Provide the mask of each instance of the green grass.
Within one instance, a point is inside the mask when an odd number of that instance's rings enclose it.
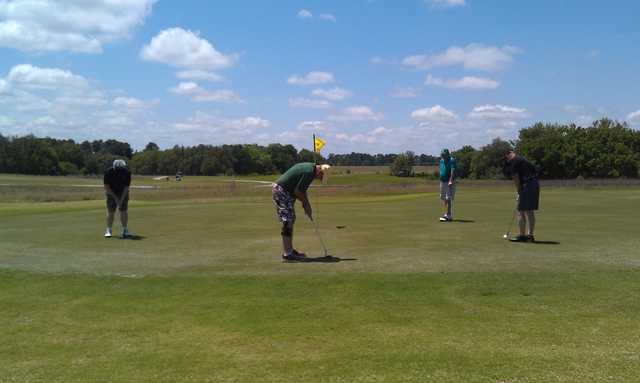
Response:
[[[0,382],[203,382],[282,382],[638,382],[640,299],[640,238],[636,235],[640,212],[640,188],[543,188],[537,238],[547,244],[510,244],[501,238],[510,220],[515,195],[506,183],[469,183],[459,189],[455,217],[472,222],[437,223],[440,207],[433,183],[408,189],[379,174],[339,175],[354,188],[318,189],[320,230],[333,256],[356,259],[337,263],[283,264],[279,261],[279,231],[268,189],[250,184],[231,186],[224,178],[187,178],[184,183],[169,182],[158,190],[135,190],[131,204],[131,228],[142,240],[103,239],[104,201],[65,199],[59,188],[49,202],[35,202],[28,198],[0,199],[0,220]],[[48,185],[75,190],[76,179],[0,176],[0,184],[17,183],[35,195]],[[320,246],[309,223],[301,214],[296,229],[296,246],[314,256],[320,255]],[[362,181],[363,176],[375,178],[375,182]],[[137,184],[151,182],[138,177]]]

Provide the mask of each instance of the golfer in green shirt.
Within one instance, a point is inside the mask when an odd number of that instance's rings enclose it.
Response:
[[[306,215],[313,220],[312,212],[312,208],[308,198],[307,191],[314,179],[318,179],[322,180],[330,167],[329,165],[319,165],[309,162],[295,164],[277,179],[272,188],[273,199],[275,204],[278,218],[282,225],[281,233],[283,246],[283,252],[282,257],[283,261],[297,261],[305,258],[305,254],[301,253],[294,249],[293,244],[293,231],[296,218],[294,206],[296,199],[300,200]]]

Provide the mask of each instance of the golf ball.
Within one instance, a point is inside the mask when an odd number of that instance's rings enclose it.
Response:
[[[506,239],[508,237],[507,234],[504,234],[503,237],[504,238]]]

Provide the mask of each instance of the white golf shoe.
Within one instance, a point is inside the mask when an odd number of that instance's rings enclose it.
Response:
[[[112,236],[112,230],[108,228],[107,228],[104,235],[105,238],[111,238]]]

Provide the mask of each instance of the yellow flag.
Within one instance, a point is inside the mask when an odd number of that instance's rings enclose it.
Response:
[[[314,151],[317,153],[319,153],[322,148],[324,147],[325,143],[322,139],[316,137],[314,141]]]

